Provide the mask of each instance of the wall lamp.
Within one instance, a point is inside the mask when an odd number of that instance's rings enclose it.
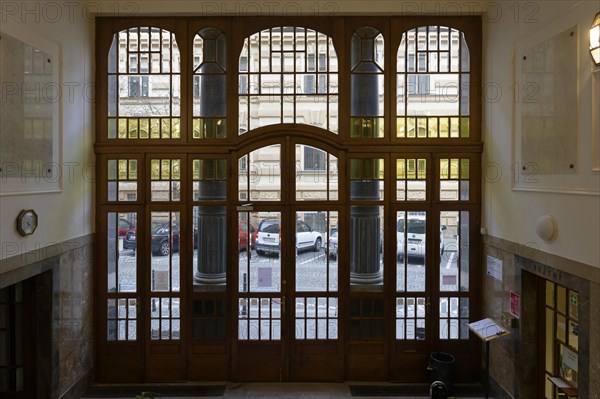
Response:
[[[590,52],[596,66],[600,66],[600,11],[595,16],[594,20],[590,28],[589,32],[590,48]]]

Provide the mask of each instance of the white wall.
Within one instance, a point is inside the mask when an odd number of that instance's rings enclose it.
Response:
[[[0,229],[1,259],[3,259],[89,234],[94,231],[93,216],[94,193],[93,116],[94,67],[93,62],[94,41],[93,18],[86,13],[82,2],[19,1],[15,2],[2,2],[0,9],[0,30],[15,32],[24,32],[27,36],[40,37],[54,44],[59,49],[60,67],[59,81],[55,84],[61,88],[59,129],[61,140],[59,147],[60,157],[55,167],[62,172],[62,190],[58,192],[0,196]],[[23,208],[32,208],[38,213],[39,225],[33,236],[21,237],[15,227],[15,219]],[[41,257],[56,255],[42,251]],[[36,260],[23,258],[23,262]],[[52,251],[57,252],[55,246]]]
[[[494,2],[500,18],[484,18],[484,109],[483,135],[484,147],[484,204],[482,225],[490,235],[600,268],[600,173],[594,170],[594,135],[598,135],[598,122],[592,123],[593,113],[598,114],[598,109],[592,110],[592,63],[588,48],[588,32],[595,14],[600,11],[600,4],[597,0],[585,1],[568,1],[550,0],[531,2]],[[524,88],[527,82],[518,82],[521,93],[513,100],[517,78],[513,78],[513,48],[521,48],[521,43],[541,38],[555,30],[567,29],[574,25],[579,25],[579,49],[578,62],[579,84],[578,125],[575,131],[578,157],[575,174],[533,176],[537,182],[526,185],[525,190],[513,190],[513,168],[522,166],[513,155],[513,144],[519,140],[513,140],[513,107],[519,107],[524,98]],[[550,243],[541,239],[536,233],[537,220],[544,215],[551,215],[556,219],[558,228],[556,239]]]

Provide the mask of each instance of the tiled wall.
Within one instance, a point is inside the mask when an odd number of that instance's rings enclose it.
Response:
[[[536,295],[538,279],[549,280],[579,292],[580,297],[579,314],[579,398],[600,399],[600,381],[597,377],[600,372],[600,334],[591,333],[600,330],[600,269],[544,253],[529,246],[524,246],[487,236],[484,239],[484,250],[482,262],[483,274],[484,315],[502,322],[502,316],[510,313],[510,298],[511,292],[520,296],[520,317],[515,328],[509,328],[512,334],[490,342],[490,375],[493,380],[492,387],[496,387],[495,397],[531,398],[536,397],[536,370],[538,337],[536,322],[538,307]],[[487,255],[502,261],[502,280],[487,275]]]
[[[94,251],[93,236],[86,236],[79,239],[55,245],[4,260],[0,264],[0,289],[27,279],[34,279],[36,292],[36,366],[38,398],[59,398],[63,399],[78,398],[88,388],[93,362],[93,280],[92,276]]]

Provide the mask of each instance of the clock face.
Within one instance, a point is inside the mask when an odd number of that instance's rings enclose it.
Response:
[[[29,235],[33,233],[37,227],[38,220],[37,219],[37,215],[33,209],[29,209],[27,210],[22,210],[17,218],[17,229],[20,234],[24,236]]]

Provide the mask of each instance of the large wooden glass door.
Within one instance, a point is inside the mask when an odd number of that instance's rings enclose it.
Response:
[[[328,171],[332,164],[337,164],[337,158],[318,148],[301,144],[291,146],[278,144],[260,148],[240,157],[238,195],[242,204],[236,210],[238,267],[235,274],[233,358],[233,378],[237,380],[308,380],[341,380],[343,376],[343,361],[339,321],[339,301],[338,244],[339,210],[326,204],[328,198],[336,198]],[[257,185],[272,191],[267,200],[252,197]],[[288,157],[295,157],[299,168],[290,174],[290,169],[280,168],[280,164],[290,164]],[[311,188],[311,205],[300,196]],[[291,185],[297,190],[281,190],[282,183]],[[312,167],[312,173],[307,173],[304,163]]]

